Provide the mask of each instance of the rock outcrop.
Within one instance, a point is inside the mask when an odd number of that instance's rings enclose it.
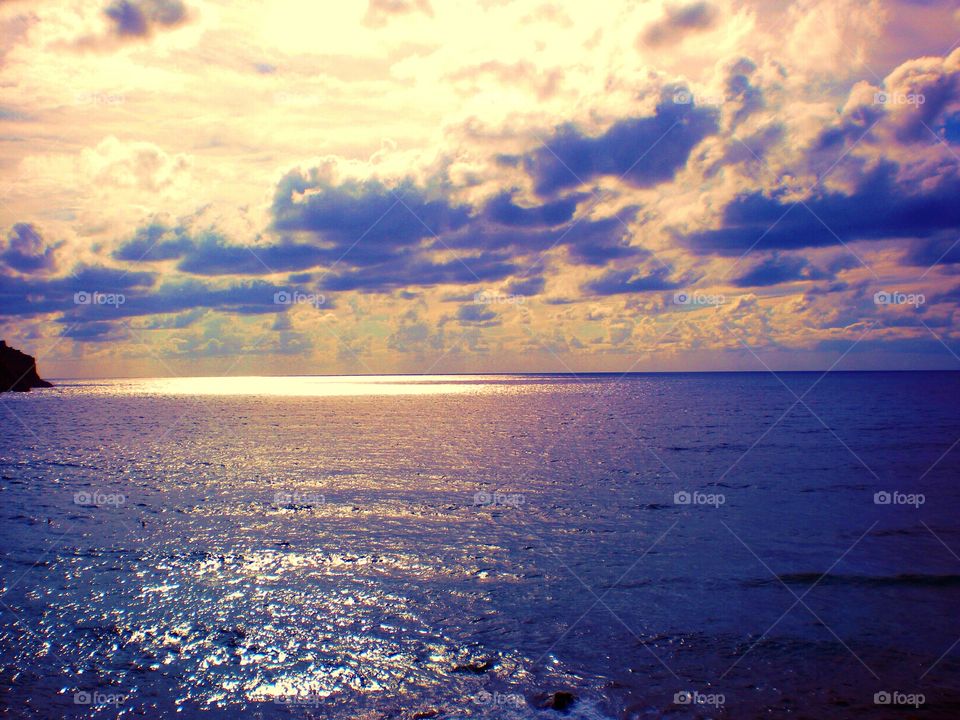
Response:
[[[31,356],[6,345],[6,341],[0,340],[0,392],[13,391],[28,391],[32,388],[43,388],[52,387],[51,383],[41,379],[37,373],[35,359]]]

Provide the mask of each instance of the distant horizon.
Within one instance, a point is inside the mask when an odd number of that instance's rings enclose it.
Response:
[[[707,370],[647,371],[591,371],[571,372],[567,371],[491,372],[407,373],[297,374],[215,375],[124,376],[80,377],[58,377],[48,376],[43,378],[55,383],[60,382],[108,380],[155,380],[257,378],[347,378],[438,377],[572,377],[599,376],[620,377],[654,375],[737,375],[828,374],[941,373],[960,373],[960,369],[941,368],[897,369],[836,369],[782,370],[774,368],[769,370]]]

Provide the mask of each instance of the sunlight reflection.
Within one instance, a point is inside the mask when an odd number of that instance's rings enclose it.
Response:
[[[222,395],[313,396],[423,395],[434,394],[473,393],[489,391],[494,386],[479,376],[387,376],[379,376],[228,377],[209,377],[167,378],[130,381],[131,390],[152,393],[184,395]]]

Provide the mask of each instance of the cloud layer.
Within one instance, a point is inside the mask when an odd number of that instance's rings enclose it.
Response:
[[[0,29],[10,41],[0,56],[0,80],[8,90],[0,107],[0,183],[0,322],[3,334],[70,375],[215,371],[221,359],[250,357],[249,373],[279,366],[291,372],[494,370],[763,369],[749,349],[783,367],[826,367],[867,332],[871,352],[850,354],[863,367],[955,367],[960,350],[956,324],[960,258],[960,106],[960,18],[945,0],[833,0],[612,3],[484,3],[457,9],[419,0],[312,8],[288,0],[233,6],[176,0],[111,0],[103,3],[0,4]],[[903,294],[924,302],[883,302]]]

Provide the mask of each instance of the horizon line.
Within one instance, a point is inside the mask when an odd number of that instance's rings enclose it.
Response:
[[[747,374],[755,375],[784,374],[844,374],[867,373],[960,373],[960,369],[920,369],[843,369],[778,370],[774,369],[752,370],[681,370],[659,371],[586,371],[577,372],[565,371],[525,371],[421,373],[388,372],[378,373],[285,374],[219,375],[114,376],[94,377],[46,377],[52,382],[119,380],[160,380],[197,378],[212,379],[257,378],[325,378],[434,377],[550,377],[614,376],[618,377],[660,375],[724,375]]]

